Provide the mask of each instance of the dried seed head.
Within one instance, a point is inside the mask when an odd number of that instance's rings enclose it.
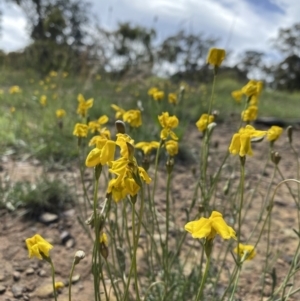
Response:
[[[288,140],[291,145],[292,142],[293,127],[292,126],[288,126],[286,130],[287,132]]]
[[[75,253],[74,260],[74,264],[77,265],[81,260],[85,258],[85,252],[81,250],[79,250]]]
[[[126,132],[126,130],[125,123],[123,121],[119,120],[118,119],[115,123],[116,128],[118,133],[123,134],[127,133]]]

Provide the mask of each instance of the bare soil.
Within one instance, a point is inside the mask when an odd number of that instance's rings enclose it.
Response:
[[[42,300],[54,300],[51,296],[51,277],[49,265],[45,262],[37,259],[29,259],[25,243],[25,239],[38,233],[54,245],[51,255],[56,268],[56,280],[67,283],[70,269],[75,252],[80,249],[85,251],[87,257],[76,267],[74,275],[80,275],[79,279],[72,285],[72,301],[93,300],[93,283],[91,271],[91,262],[92,244],[76,218],[82,208],[80,205],[61,214],[56,222],[47,225],[41,222],[24,220],[17,212],[0,211],[0,300],[29,300],[33,301]],[[293,229],[299,229],[297,216],[299,212],[294,201],[285,185],[281,185],[276,194],[272,216],[271,243],[269,273],[275,268],[278,284],[283,279],[289,268],[299,240]],[[253,145],[254,157],[247,157],[246,166],[246,183],[245,206],[249,208],[244,220],[241,233],[242,241],[246,241],[251,233],[262,210],[262,201],[270,188],[269,199],[272,195],[276,184],[282,180],[278,172],[275,177],[274,184],[270,186],[274,165],[269,163],[263,176],[260,176],[265,160],[268,155],[268,142],[264,141]],[[182,231],[183,227],[186,222],[184,210],[192,201],[198,166],[194,164],[187,164],[180,156],[176,163],[172,181],[172,192],[171,196],[175,222],[171,231]],[[260,300],[261,292],[261,276],[266,253],[266,240],[267,234],[265,230],[257,249],[257,255],[254,260],[245,263],[242,269],[238,292],[241,301]],[[39,163],[33,160],[22,160],[7,156],[3,156],[1,162],[1,177],[9,176],[12,181],[34,181],[43,173],[43,169]],[[230,223],[231,210],[228,202],[232,202],[230,195],[225,196],[223,190],[228,179],[232,178],[232,186],[237,185],[239,177],[238,157],[230,157],[228,163],[222,173],[222,178],[213,199],[214,207],[223,213],[225,219]],[[209,162],[209,173],[213,176],[222,161],[236,127],[234,124],[221,124],[216,127],[212,137],[212,145]],[[279,166],[285,178],[297,178],[297,159],[291,150],[287,142],[286,133],[275,143],[275,150],[279,152],[282,157]],[[70,183],[80,200],[82,196],[78,169],[74,166],[59,172],[55,171],[48,172],[50,177],[59,177],[63,181]],[[191,126],[186,135],[184,142],[191,156],[199,156],[202,135]],[[160,167],[157,195],[155,202],[159,212],[163,215],[165,211],[165,180],[166,176],[163,165]],[[188,236],[185,248],[190,257],[185,272],[189,273],[193,266],[199,259],[200,252],[198,243]],[[264,293],[265,301],[271,292],[271,277],[267,277]],[[68,287],[61,289],[58,299],[62,301],[68,300]],[[299,131],[294,131],[294,147],[300,151]],[[228,243],[216,238],[215,245],[216,250],[224,248]],[[232,270],[234,264],[230,253],[225,262],[225,266]],[[218,288],[222,294],[222,283],[226,284],[229,280],[222,273]],[[72,243],[66,243],[61,237],[64,232],[72,239]],[[300,287],[300,276],[296,274],[294,288]],[[257,184],[259,185],[253,199],[249,202],[252,190]],[[142,248],[139,252],[139,266],[143,266]],[[249,242],[253,244],[258,235],[256,230]],[[300,300],[300,293],[298,293],[288,300]],[[297,191],[297,184],[289,184],[293,192]],[[87,176],[87,181],[91,181],[91,175]],[[197,199],[198,204],[201,205],[201,199]],[[240,200],[236,199],[236,208]],[[237,166],[233,170],[230,166]]]

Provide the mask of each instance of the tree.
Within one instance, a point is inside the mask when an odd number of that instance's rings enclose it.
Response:
[[[276,87],[281,89],[296,90],[300,90],[300,23],[295,23],[292,27],[288,28],[283,28],[279,30],[277,38],[273,40],[273,45],[283,54],[285,58],[276,66],[269,69],[273,75],[274,79],[274,83]]]
[[[52,69],[68,69],[72,65],[77,64],[76,58],[80,55],[87,33],[84,26],[88,23],[88,11],[89,3],[83,0],[6,0],[15,3],[21,7],[27,16],[28,28],[32,42],[25,50],[25,54],[31,67],[38,68],[42,73],[46,73]]]

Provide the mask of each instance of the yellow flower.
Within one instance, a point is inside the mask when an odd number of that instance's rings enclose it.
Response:
[[[248,122],[250,122],[256,120],[258,112],[258,107],[253,105],[249,106],[246,110],[242,111],[241,116],[243,121]]]
[[[173,140],[178,140],[178,138],[174,132],[173,133],[172,129],[177,127],[179,123],[179,122],[178,118],[175,115],[170,117],[168,112],[165,112],[160,115],[159,114],[158,119],[160,123],[163,128],[160,134],[160,138],[163,140],[165,140],[168,138],[169,134]]]
[[[137,148],[141,149],[144,153],[145,155],[149,155],[153,148],[154,149],[159,147],[159,142],[153,141],[150,142],[140,142],[135,145],[135,148]]]
[[[96,76],[96,80],[101,80],[101,75],[97,74]]]
[[[124,182],[120,181],[119,182],[117,178],[113,178],[115,179],[111,179],[108,184],[107,193],[110,194],[111,192],[112,197],[115,202],[118,202],[126,197],[127,193],[126,187]]]
[[[100,127],[101,127],[99,123],[97,122],[99,121],[91,121],[88,123],[88,127],[91,131],[91,133],[95,133],[96,131],[100,131]]]
[[[173,140],[167,140],[169,141],[165,142],[165,146],[167,151],[169,155],[173,157],[174,156],[178,154],[178,142]]]
[[[56,110],[56,117],[58,118],[62,118],[66,115],[66,111],[63,109],[60,109]]]
[[[103,125],[107,123],[109,119],[107,115],[103,115],[98,118],[98,123],[101,125]]]
[[[11,108],[10,106],[10,112],[13,113],[14,113],[16,109],[14,109],[16,108],[12,106]]]
[[[271,141],[275,141],[279,138],[283,131],[283,128],[282,128],[278,126],[272,126],[267,132],[267,140]]]
[[[129,148],[132,149],[130,148],[134,149],[134,141],[129,135],[125,134],[118,133],[116,136],[117,136],[116,143],[120,148],[120,155],[125,158],[128,159],[133,156],[133,152],[131,155],[129,152]]]
[[[257,106],[258,104],[258,96],[256,95],[252,95],[250,100],[249,105],[252,106],[252,105]]]
[[[250,245],[244,245],[240,243],[238,248],[237,246],[234,250],[235,253],[239,253],[239,255],[241,258],[242,259],[243,257],[243,260],[251,260],[256,256],[256,252],[255,251],[254,246]]]
[[[138,127],[142,125],[141,112],[140,110],[127,110],[123,115],[123,121],[129,123],[131,127]]]
[[[55,282],[55,288],[56,290],[64,287],[64,283],[62,282]]]
[[[92,98],[85,100],[84,96],[81,94],[79,94],[77,98],[78,102],[79,102],[77,110],[77,114],[83,116],[81,117],[85,117],[87,113],[88,109],[90,109],[93,105],[94,99]]]
[[[50,71],[49,76],[52,77],[57,77],[57,72],[55,71]]]
[[[74,135],[78,137],[87,137],[88,131],[88,126],[86,124],[78,123],[77,123],[74,128],[73,135]]]
[[[118,106],[114,104],[112,104],[111,107],[116,111],[115,118],[116,119],[121,119],[123,116],[125,112],[125,110]]]
[[[62,76],[64,77],[62,78],[66,78],[68,76],[68,72],[63,72]]]
[[[177,103],[177,95],[174,93],[169,93],[168,97],[168,101],[171,105],[172,104],[176,105]]]
[[[47,96],[46,95],[42,95],[40,98],[40,103],[42,106],[46,106],[47,102]]]
[[[163,100],[165,95],[164,91],[158,91],[154,92],[152,96],[155,101],[159,101]]]
[[[22,92],[22,91],[19,86],[15,85],[16,86],[11,86],[9,89],[9,93],[12,94],[17,94]]]
[[[155,87],[153,87],[148,90],[148,95],[152,97],[154,96],[152,95],[158,91],[159,90]]]
[[[96,148],[92,149],[89,153],[86,159],[85,163],[87,167],[93,167],[100,164],[103,165],[109,163],[114,160],[115,148],[116,143],[114,141],[106,139],[107,138],[99,138],[96,143]]]
[[[36,257],[40,259],[43,259],[43,256],[48,257],[49,257],[49,252],[53,247],[50,243],[46,241],[43,237],[38,234],[37,234],[30,238],[27,238],[26,241],[26,245],[28,249],[29,253],[29,258]]]
[[[208,218],[201,217],[200,219],[196,221],[188,222],[185,226],[185,230],[190,233],[191,233],[193,238],[205,238],[208,240],[214,239],[217,233],[224,239],[228,239],[232,238],[236,239],[236,234],[232,227],[228,226],[224,220],[221,213],[217,212],[218,211],[213,211],[210,217]]]
[[[204,132],[206,130],[208,125],[214,121],[214,117],[213,115],[203,114],[202,114],[198,121],[197,120],[196,125],[199,131]]]
[[[241,102],[242,96],[243,94],[241,90],[234,90],[236,91],[232,91],[231,96],[239,103]]]
[[[212,65],[216,67],[219,67],[224,59],[226,54],[225,50],[223,49],[215,48],[211,48],[209,51],[207,58],[207,63]]]
[[[247,97],[250,97],[254,95],[257,96],[259,95],[262,89],[262,83],[260,80],[259,82],[254,80],[250,80],[241,90]]]
[[[240,157],[245,157],[243,156],[248,155],[252,156],[253,154],[251,146],[251,139],[258,138],[262,138],[266,135],[267,131],[259,131],[257,130],[253,127],[249,125],[248,124],[245,128],[241,128],[237,134],[236,132],[233,136],[231,143],[229,147],[229,152],[234,155],[239,154]]]

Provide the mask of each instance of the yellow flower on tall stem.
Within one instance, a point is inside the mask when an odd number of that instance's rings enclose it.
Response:
[[[155,141],[150,141],[152,142],[140,142],[135,145],[135,148],[138,148],[142,150],[145,155],[149,155],[153,149],[157,149],[159,146],[159,142]]]
[[[199,131],[204,132],[206,130],[208,125],[214,121],[214,117],[213,115],[203,114],[202,114],[198,121],[197,120],[196,125]]]
[[[236,102],[240,103],[242,99],[243,93],[241,90],[234,90],[236,91],[232,91],[231,94],[231,95],[234,99],[235,101],[236,99]]]
[[[19,86],[15,85],[13,87],[12,85],[9,89],[9,94],[18,94],[22,92],[21,88]]]
[[[92,98],[85,100],[84,96],[81,94],[79,94],[77,98],[78,101],[77,114],[83,117],[86,117],[88,109],[90,109],[93,105],[94,99]]]
[[[253,154],[251,146],[251,139],[255,139],[258,138],[262,139],[267,133],[266,131],[261,131],[257,130],[253,127],[251,125],[247,125],[245,128],[241,128],[238,133],[234,134],[229,147],[229,152],[234,155],[240,154],[239,155],[240,157],[244,157],[244,156],[248,155],[252,156]]]
[[[165,95],[164,91],[158,91],[154,92],[152,96],[155,101],[160,101],[164,99]]]
[[[216,67],[219,67],[225,58],[226,54],[225,50],[223,49],[215,48],[211,48],[209,51],[207,58],[207,63],[212,65]]]
[[[172,157],[178,154],[178,142],[174,140],[169,140],[165,142],[165,147],[168,154]]]
[[[149,96],[153,97],[153,94],[159,90],[155,87],[153,87],[149,89],[147,93]]]
[[[46,106],[47,102],[47,96],[46,95],[42,95],[40,98],[40,103],[42,106]]]
[[[116,111],[115,118],[116,119],[122,119],[124,114],[126,111],[120,107],[114,104],[112,104],[111,107],[113,109]]]
[[[168,102],[171,104],[176,105],[177,103],[177,94],[175,93],[169,93],[168,98]]]
[[[195,221],[188,222],[185,226],[185,230],[190,233],[191,233],[193,238],[205,238],[208,240],[213,240],[218,233],[223,239],[228,239],[232,238],[236,239],[236,234],[232,227],[228,226],[224,220],[222,214],[217,211],[213,211],[210,217],[208,218],[201,217],[199,220]]]
[[[250,245],[246,245],[239,243],[238,247],[234,248],[234,252],[238,254],[239,254],[239,256],[243,261],[246,260],[251,260],[256,256],[256,252],[255,251],[254,246]]]
[[[142,125],[141,112],[140,110],[127,110],[123,115],[123,121],[129,123],[130,126],[133,127],[140,127]]]
[[[88,131],[88,126],[86,124],[78,123],[77,123],[74,128],[73,135],[74,135],[78,137],[87,137]]]
[[[282,128],[278,126],[272,126],[267,132],[267,140],[270,141],[276,141],[281,135],[283,131],[283,128]]]
[[[41,235],[37,234],[30,238],[27,238],[26,240],[26,244],[29,254],[29,258],[36,257],[41,260],[45,258],[46,257],[50,257],[49,252],[53,247],[50,243],[45,240]]]
[[[66,115],[66,111],[63,109],[60,109],[56,110],[56,117],[58,118],[62,118]]]
[[[179,123],[179,122],[178,118],[175,115],[170,117],[168,112],[165,112],[161,114],[163,115],[158,116],[158,119],[160,123],[163,128],[160,134],[160,138],[163,140],[165,140],[168,138],[169,134],[173,140],[178,140],[178,138],[174,132],[173,133],[172,129],[177,127]]]
[[[241,116],[243,121],[245,122],[249,122],[253,121],[257,119],[258,111],[258,107],[254,105],[250,105],[246,110],[242,111]]]

